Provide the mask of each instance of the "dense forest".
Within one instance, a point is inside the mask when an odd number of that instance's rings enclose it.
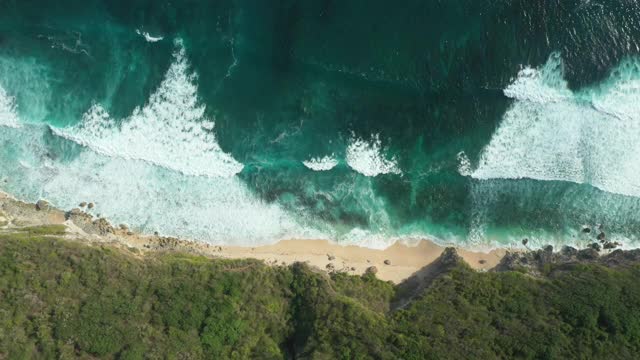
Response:
[[[377,279],[372,272],[362,276],[317,271],[302,263],[289,266],[268,266],[259,261],[212,259],[174,252],[150,252],[143,254],[110,246],[89,245],[55,238],[63,229],[53,226],[25,229],[20,233],[0,234],[0,358],[15,359],[33,358],[204,359],[504,359],[637,358],[640,350],[640,269],[637,265],[579,262],[545,265],[541,274],[530,274],[525,268],[481,273],[471,269],[449,248],[435,264],[398,286]]]

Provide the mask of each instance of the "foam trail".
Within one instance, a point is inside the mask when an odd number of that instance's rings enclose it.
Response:
[[[164,39],[164,37],[160,36],[155,37],[149,34],[151,33],[147,32],[144,32],[138,29],[136,29],[136,33],[139,35],[143,36],[147,42],[151,42],[152,43],[160,41]]]
[[[376,133],[369,142],[359,138],[353,139],[347,148],[346,153],[346,160],[348,165],[354,170],[368,177],[373,177],[382,174],[402,174],[396,162],[395,158],[388,159],[384,157],[379,137]]]
[[[131,116],[125,120],[118,126],[103,107],[96,104],[83,116],[83,120],[78,126],[62,129],[52,129],[56,134],[91,148],[101,154],[128,159],[141,160],[189,175],[199,176],[230,177],[240,172],[244,167],[220,148],[213,133],[214,123],[205,118],[205,105],[200,105],[198,101],[196,81],[197,75],[190,72],[185,50],[181,41],[177,41],[173,61],[160,85],[143,108],[136,108]]]
[[[337,167],[338,161],[333,154],[332,156],[325,156],[321,158],[319,157],[313,158],[309,160],[303,161],[303,164],[308,168],[315,171],[327,171],[333,169],[336,165]]]
[[[17,107],[15,103],[15,98],[10,96],[4,89],[1,85],[0,87],[0,126],[12,127],[15,128],[20,127],[17,112]]]
[[[519,73],[517,79],[505,89],[504,93],[515,100],[488,144],[481,154],[479,165],[472,176],[479,179],[508,179],[529,178],[539,180],[555,180],[589,184],[609,192],[632,196],[640,196],[640,144],[637,140],[640,135],[640,63],[635,60],[626,61],[613,71],[608,80],[599,86],[574,92],[569,89],[563,78],[563,64],[558,54],[553,54],[541,69],[526,68]]]

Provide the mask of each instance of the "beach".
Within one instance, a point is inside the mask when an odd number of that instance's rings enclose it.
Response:
[[[379,279],[399,283],[408,278],[422,268],[429,265],[441,255],[445,248],[427,239],[421,240],[414,246],[408,246],[399,241],[384,250],[373,249],[351,245],[345,246],[325,240],[299,240],[295,239],[283,240],[271,245],[251,247],[216,245],[195,241],[190,241],[158,235],[144,235],[131,230],[126,227],[109,224],[105,219],[97,218],[83,211],[79,208],[66,212],[48,205],[39,206],[18,200],[5,193],[0,193],[0,226],[5,232],[14,228],[45,225],[65,225],[67,229],[66,239],[93,244],[108,244],[115,247],[132,250],[144,257],[145,253],[156,251],[179,251],[217,258],[239,259],[250,258],[261,260],[270,265],[288,265],[298,262],[303,262],[327,272],[345,272],[351,274],[362,274],[368,271],[374,271]],[[495,267],[506,253],[508,249],[495,249],[488,252],[476,251],[455,247],[458,253],[473,269],[485,271]]]

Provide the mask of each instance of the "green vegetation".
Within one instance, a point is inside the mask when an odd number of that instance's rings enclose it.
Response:
[[[41,225],[39,226],[24,227],[15,230],[19,232],[25,233],[30,236],[39,235],[61,235],[65,234],[66,230],[66,225]]]
[[[0,358],[95,358],[139,359],[148,358],[188,359],[282,359],[286,358],[333,359],[476,359],[637,358],[640,346],[640,267],[610,269],[595,264],[550,269],[546,278],[538,279],[519,272],[477,273],[462,264],[438,277],[401,309],[390,308],[400,294],[397,288],[372,276],[327,275],[300,264],[287,267],[269,267],[256,260],[216,260],[176,253],[154,253],[141,259],[125,250],[81,244],[52,238],[42,229],[0,235]],[[60,229],[50,228],[50,233],[59,234]]]

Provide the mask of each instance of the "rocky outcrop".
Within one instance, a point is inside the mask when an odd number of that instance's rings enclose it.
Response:
[[[403,307],[429,287],[434,280],[448,273],[453,269],[459,266],[469,267],[453,246],[445,248],[440,257],[430,264],[424,267],[402,283],[398,285],[398,290],[392,304],[392,309],[398,309]]]
[[[436,263],[439,263],[439,267],[442,268],[446,267],[447,268],[452,267],[456,265],[465,263],[463,259],[457,252],[455,248],[451,247],[447,247],[436,261]]]
[[[552,247],[548,246],[543,249],[524,252],[517,252],[507,253],[493,271],[524,271],[532,275],[542,276],[555,268],[561,268],[567,265],[574,265],[579,263],[598,264],[610,267],[619,266],[630,266],[640,264],[640,249],[623,251],[624,250],[615,250],[609,253],[601,254],[601,247],[597,242],[586,248],[579,250],[569,246],[565,246],[558,252],[554,252]]]
[[[83,211],[78,208],[75,208],[65,213],[65,218],[72,221],[76,225],[84,231],[89,234],[95,234],[102,235],[115,234],[115,229],[106,219],[102,218],[95,219],[92,215],[87,213]]]
[[[640,264],[640,249],[628,250],[625,251],[618,249],[598,259],[599,263],[610,267],[631,266]]]
[[[115,232],[114,228],[113,227],[107,220],[103,218],[100,218],[96,220],[92,222],[92,223],[96,230],[100,235],[114,234]]]

